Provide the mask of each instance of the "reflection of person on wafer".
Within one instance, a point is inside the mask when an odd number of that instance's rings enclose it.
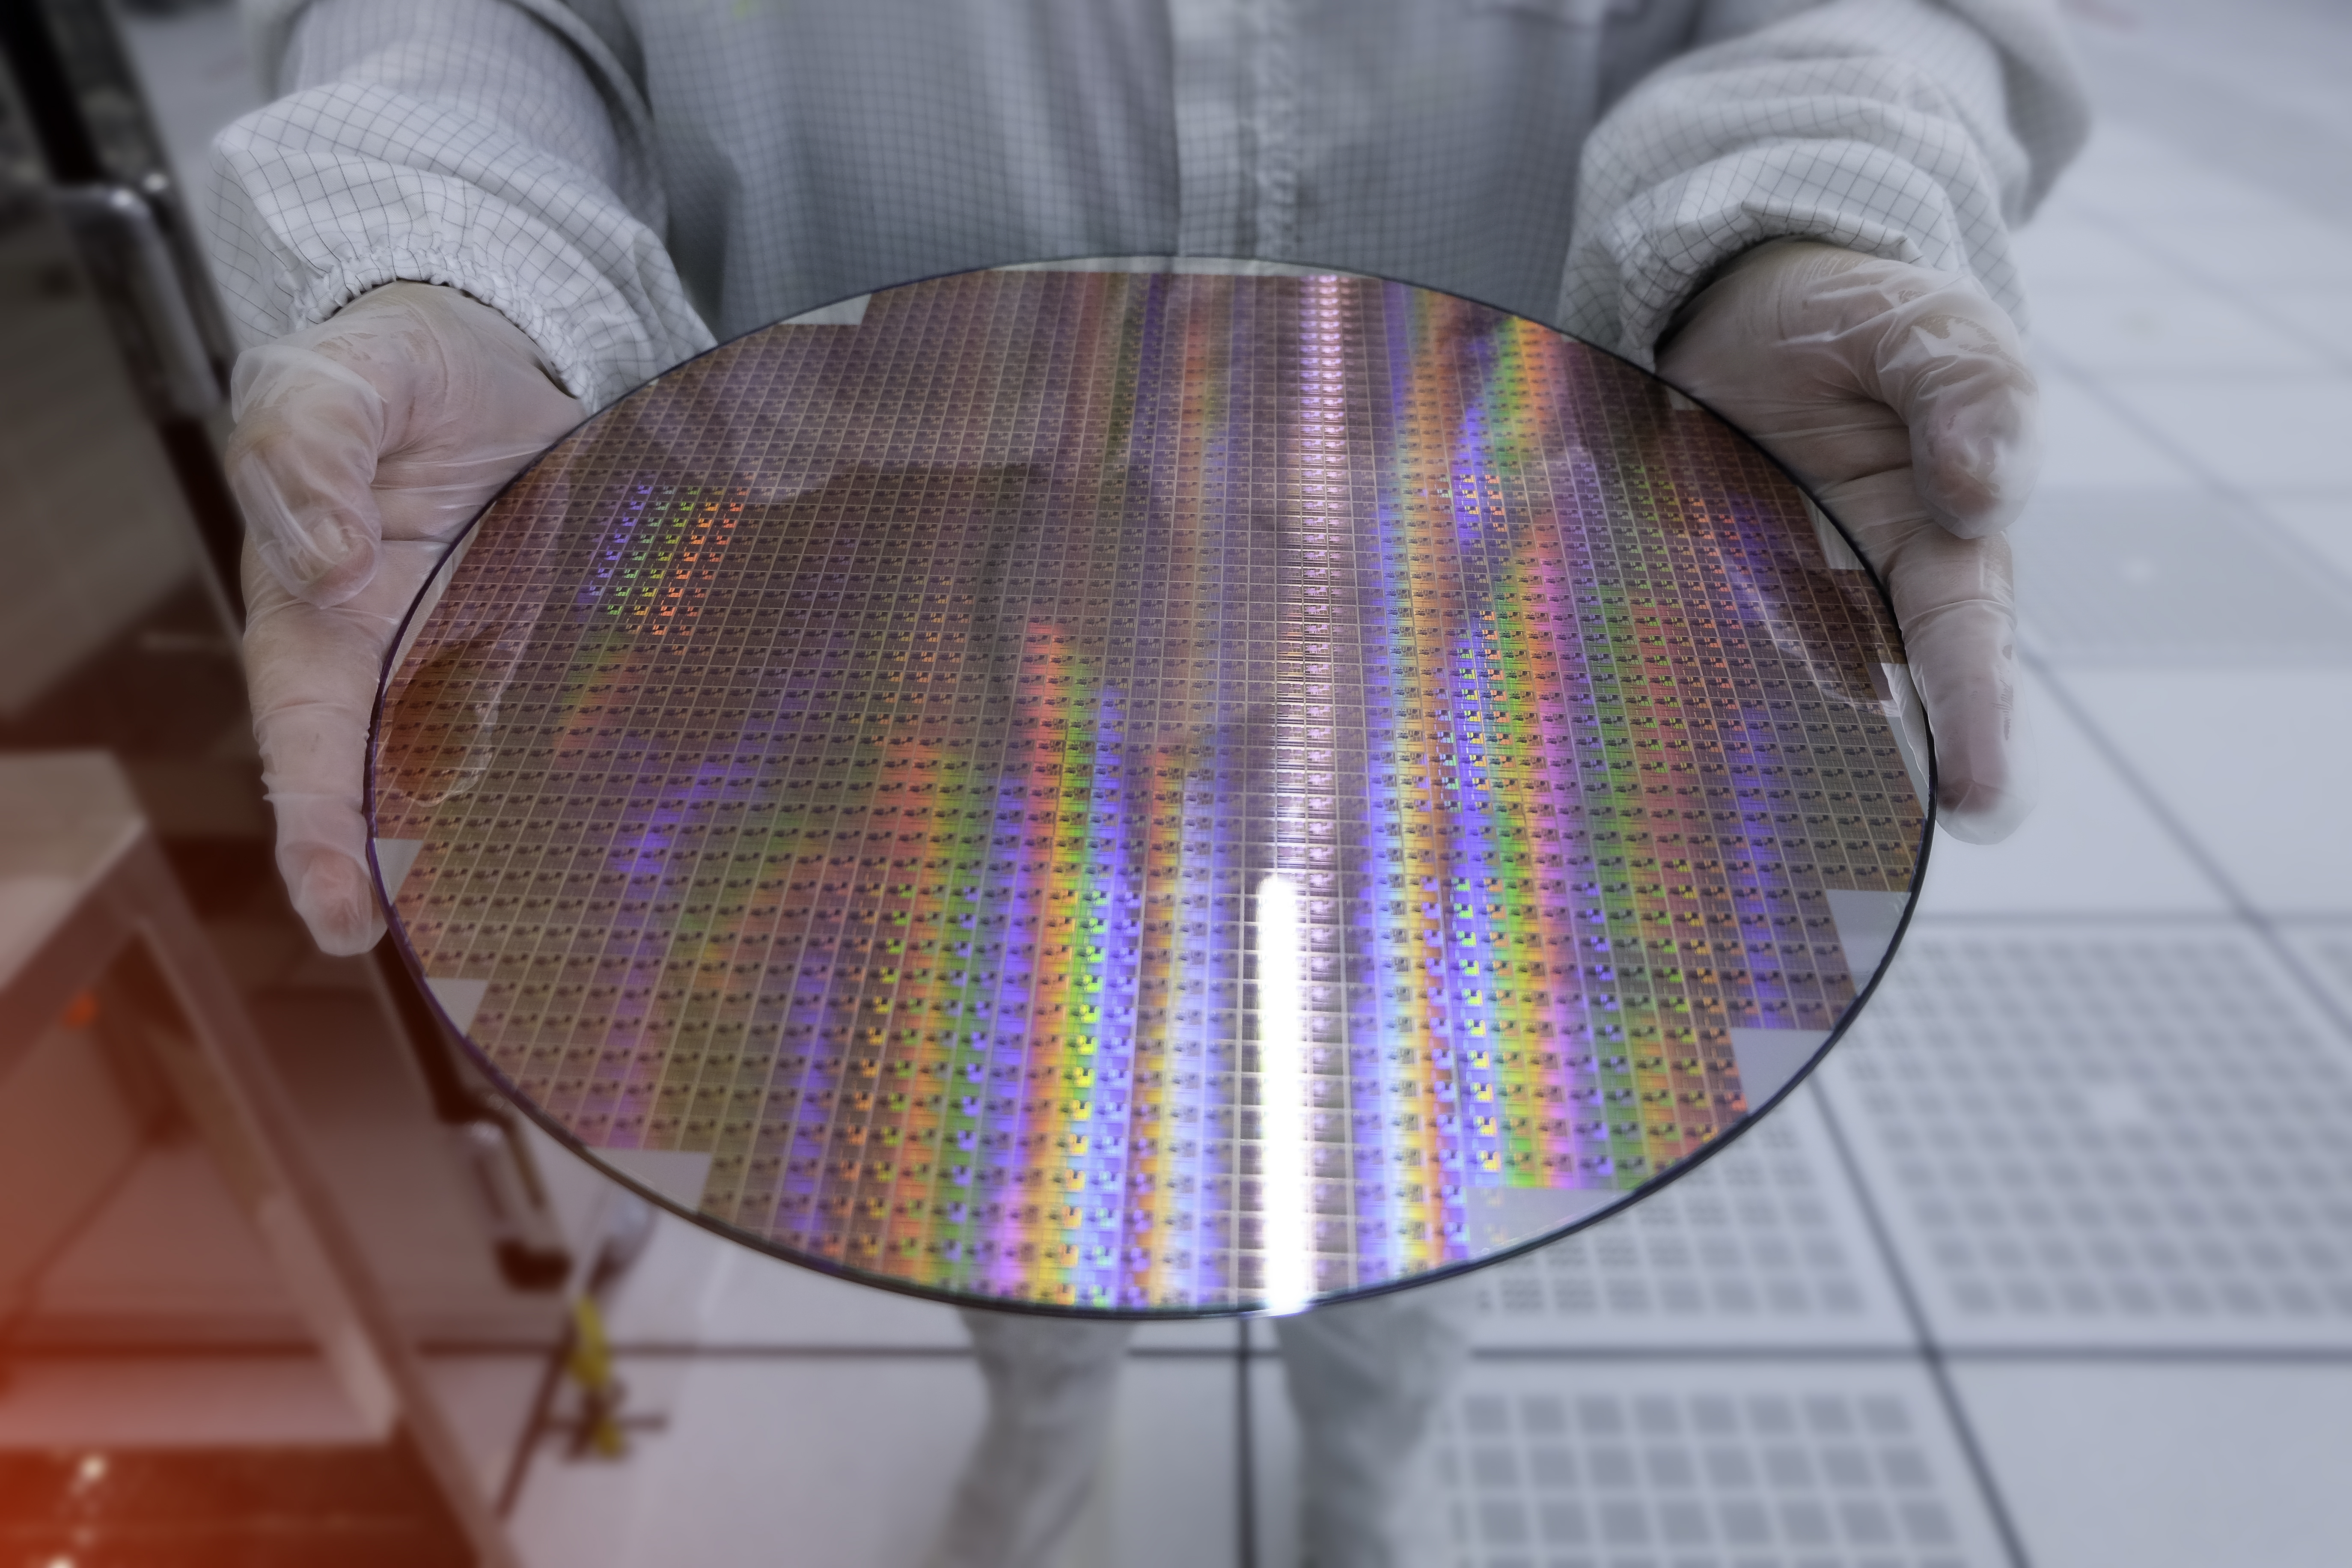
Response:
[[[230,475],[249,518],[247,661],[287,882],[322,947],[355,952],[383,929],[364,868],[360,769],[376,677],[399,617],[446,541],[515,470],[587,413],[714,341],[878,286],[971,268],[1057,257],[1185,254],[1284,260],[1399,279],[1505,306],[1633,357],[1750,433],[1823,501],[1887,584],[1937,744],[1942,821],[1965,837],[1999,838],[2022,816],[2006,527],[2033,480],[2036,395],[2014,325],[2021,305],[2008,238],[2082,138],[2083,108],[2050,6],[2018,0],[1091,0],[706,5],[667,0],[256,0],[265,67],[285,96],[221,136],[215,247],[250,349],[237,366]],[[1305,1438],[1307,1550],[1318,1565],[1412,1561],[1425,1517],[1411,1482],[1426,1422],[1463,1352],[1457,1287],[1433,1287],[1280,1321]],[[1024,1563],[1043,1558],[1087,1491],[1125,1328],[970,1313],[992,1411],[939,1551],[942,1563]]]

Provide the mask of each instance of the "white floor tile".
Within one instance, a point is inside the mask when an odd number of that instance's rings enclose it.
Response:
[[[845,1356],[822,1359],[704,1358],[688,1364],[658,1432],[635,1434],[630,1456],[619,1461],[567,1460],[551,1442],[539,1456],[516,1511],[515,1535],[528,1563],[544,1568],[670,1568],[670,1564],[824,1564],[825,1568],[918,1568],[934,1540],[985,1408],[977,1371],[965,1359]],[[1050,1568],[1208,1568],[1234,1560],[1238,1538],[1235,1373],[1230,1362],[1132,1360],[1122,1373],[1113,1439],[1103,1457],[1096,1490]],[[646,1363],[631,1358],[622,1369],[632,1384]]]
[[[2043,303],[2059,289],[2146,288],[2181,288],[2185,279],[2138,242],[2117,232],[2112,225],[2078,212],[2072,213],[2053,205],[2019,231],[2014,241],[2026,287],[2035,336],[2040,336],[2053,308]]]
[[[1527,1257],[1477,1272],[1476,1342],[1483,1347],[1584,1350],[1605,1348],[1907,1347],[1914,1338],[1809,1089],[1802,1089],[1700,1168],[1621,1215]]]
[[[2352,920],[2286,925],[2281,933],[2317,984],[2334,1000],[2338,1018],[2352,1019]]]
[[[2282,156],[2324,154],[2330,140],[2352,138],[2352,117],[2340,91],[2335,61],[2352,42],[2352,18],[2333,5],[2260,5],[2218,9],[2202,0],[2135,0],[2131,6],[2093,3],[2069,8],[2078,43],[2094,68],[2095,94],[2113,85],[2113,67],[2146,61],[2170,67],[2169,82],[2195,81],[2219,104],[2259,99],[2266,110],[2284,110],[2303,120],[2300,148],[2263,149]],[[2139,123],[2194,153],[2197,145],[2174,134],[2179,118],[2163,114],[2168,105],[2158,99]]]
[[[1970,845],[1939,833],[1932,849],[1915,922],[1931,922],[1940,917],[2084,911],[2159,913],[2220,913],[2228,907],[2221,894],[2175,844],[2050,696],[2040,679],[2027,672],[2021,704],[2040,769],[2040,804],[2011,838],[1996,846]]]
[[[2095,375],[2127,375],[2148,373],[2323,374],[2333,368],[2327,355],[2266,323],[2240,305],[2176,279],[2129,285],[2112,279],[2040,286],[2032,299],[2037,342],[2077,371]]]
[[[495,1496],[506,1479],[534,1412],[537,1395],[548,1367],[547,1355],[496,1354],[428,1355],[425,1373],[459,1441],[475,1466],[475,1473],[487,1496]]]
[[[2113,489],[2197,487],[2199,480],[2157,441],[2122,418],[2079,379],[2045,364],[2041,378],[2044,456],[2041,483],[2052,489]]]
[[[1444,1568],[1663,1568],[1680,1563],[1819,1563],[1823,1568],[1998,1568],[2006,1561],[1987,1510],[1924,1371],[1911,1363],[1674,1363],[1669,1361],[1475,1362],[1447,1408],[1433,1454],[1444,1531],[1454,1542]],[[1262,1367],[1255,1394],[1259,1563],[1284,1568],[1297,1563],[1296,1431],[1274,1366]]]
[[[1952,1370],[1959,1398],[2035,1568],[2213,1568],[2219,1564],[2261,1564],[2263,1568],[2335,1568],[2345,1562],[2352,1531],[2352,1490],[2343,1484],[2343,1457],[2352,1450],[2352,1368],[2337,1365],[2181,1364],[1961,1364]]]
[[[982,1416],[982,1393],[976,1370],[962,1359],[892,1360],[860,1357],[822,1361],[713,1359],[695,1363],[683,1380],[665,1430],[638,1436],[624,1461],[568,1460],[542,1452],[520,1499],[513,1529],[520,1552],[532,1568],[670,1568],[682,1563],[719,1565],[823,1564],[827,1568],[918,1568],[943,1518],[952,1485]],[[630,1362],[622,1370],[632,1378],[642,1363]]]
[[[635,1263],[608,1292],[604,1314],[608,1336],[620,1342],[693,1342],[706,1336],[704,1323],[721,1280],[736,1255],[745,1250],[726,1238],[667,1212],[654,1210],[654,1232]]]
[[[1937,1340],[1961,1348],[2352,1348],[2352,1249],[2344,1245],[2342,1216],[2352,1205],[2352,1156],[2340,1133],[2352,1116],[2352,1047],[2255,935],[2230,922],[2133,926],[2070,921],[1985,932],[1915,931],[1851,1036],[1819,1078]]]
[[[2264,497],[2263,507],[2269,515],[2335,570],[2335,586],[2352,591],[2352,503],[2340,491],[2305,496],[2273,494]]]
[[[2332,285],[2279,287],[2264,290],[2260,302],[2266,314],[2303,337],[2317,350],[2334,357],[2339,366],[2352,363],[2352,296],[2343,285],[2348,279],[2341,278]],[[2352,275],[2352,267],[2347,267],[2347,275]]]
[[[2187,201],[2139,209],[2116,208],[2158,256],[2221,287],[2250,299],[2283,286],[2320,287],[2342,284],[2347,279],[2346,247],[2352,239],[2352,227],[2292,210],[2285,203],[2230,202],[2234,211],[2200,211],[2197,204],[2217,187],[2200,183],[2198,195]]]
[[[2255,906],[2275,914],[2352,914],[2352,815],[2343,808],[2343,781],[2352,770],[2352,736],[2344,721],[2352,710],[2352,670],[2269,670],[2255,673],[2074,671],[2062,678],[2095,723]]]
[[[2109,224],[2161,259],[2169,260],[2225,288],[2305,282],[2322,285],[2344,277],[2342,226],[2226,170],[2182,156],[2178,149],[2130,125],[2109,117],[2100,124],[2084,153],[2063,178],[2053,209]]]
[[[1139,1323],[1131,1349],[1156,1352],[1228,1353],[1234,1351],[1242,1328],[1238,1321],[1225,1318]]]
[[[2201,221],[2218,226],[2292,227],[2298,222],[2319,223],[2267,192],[2231,181],[2217,172],[2178,159],[2124,169],[2096,166],[2095,159],[2068,171],[2063,189],[2065,211],[2108,226],[2128,241],[2143,247],[2152,258],[2198,279],[2210,279],[2213,253],[2201,248],[2176,247],[2168,243],[2190,222]],[[2225,269],[2224,279],[2238,275]]]
[[[1257,1563],[1264,1568],[1291,1568],[1299,1562],[1297,1449],[1297,1426],[1288,1399],[1282,1364],[1276,1358],[1257,1358],[1250,1365],[1250,1447],[1253,1530]]]
[[[2253,495],[2272,490],[2311,491],[2342,482],[2346,429],[2352,426],[2352,377],[2331,374],[2321,375],[2203,376],[2139,375],[2110,383],[2115,395],[2156,428],[2159,439],[2185,453],[2224,482]]]
[[[2086,143],[2062,178],[2051,205],[2061,210],[2083,209],[2094,204],[2114,211],[2162,212],[2189,201],[2202,200],[2214,209],[2235,213],[2268,214],[2276,210],[2275,203],[2264,194],[2201,167],[2186,164],[2176,150],[2128,123],[2109,118],[2097,121]]]
[[[626,1537],[642,1506],[643,1446],[631,1458],[617,1461],[563,1459],[551,1440],[543,1443],[530,1463],[527,1482],[507,1523],[509,1538],[524,1568],[616,1568],[626,1561]]]
[[[1108,1521],[1081,1521],[1097,1528],[1092,1542],[1074,1532],[1061,1554],[1061,1568],[1215,1568],[1238,1562],[1240,1531],[1236,1369],[1231,1361],[1178,1362],[1130,1359],[1122,1373],[1116,1438],[1088,1510]],[[1107,1539],[1107,1550],[1088,1548]]]
[[[2173,489],[2086,491],[2046,488],[2038,492],[2012,533],[2022,634],[2029,647],[2061,668],[2111,665],[2127,668],[2352,665],[2352,583],[2341,582],[2327,562],[2264,509],[2215,491]]]

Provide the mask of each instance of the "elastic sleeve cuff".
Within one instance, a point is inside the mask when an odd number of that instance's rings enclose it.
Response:
[[[1876,258],[1972,277],[2022,325],[2025,300],[2006,244],[1985,244],[1985,230],[2000,224],[1998,214],[1958,215],[1944,184],[1884,148],[1862,142],[1824,141],[1754,148],[1699,167],[1636,195],[1599,226],[1597,254],[1586,256],[1586,314],[1614,321],[1615,340],[1606,345],[1649,368],[1655,343],[1675,314],[1723,264],[1758,245],[1778,238],[1811,239]]]
[[[293,302],[291,326],[297,329],[323,322],[361,295],[392,282],[406,281],[451,286],[499,311],[537,345],[546,367],[569,395],[596,408],[631,389],[627,386],[606,387],[603,383],[614,379],[582,345],[576,334],[515,278],[486,257],[460,250],[395,247],[337,261],[310,279]]]

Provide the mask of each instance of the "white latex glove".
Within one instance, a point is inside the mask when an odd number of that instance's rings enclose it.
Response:
[[[327,322],[247,352],[235,365],[226,474],[248,522],[243,574],[248,617],[244,642],[251,702],[278,830],[277,860],[296,908],[323,951],[352,954],[372,946],[384,928],[366,868],[362,783],[366,739],[381,669],[402,616],[451,540],[504,483],[586,413],[551,379],[532,342],[497,311],[447,287],[395,282],[362,296]]]
[[[2038,390],[2013,322],[1971,279],[1809,242],[1774,242],[1740,256],[1687,306],[1658,356],[1658,374],[1742,429],[1789,468],[1841,523],[1887,587],[1936,743],[1940,822],[1958,837],[1976,843],[2005,838],[2031,808],[2017,719],[2012,561],[2003,531],[2021,509],[2039,470]]]

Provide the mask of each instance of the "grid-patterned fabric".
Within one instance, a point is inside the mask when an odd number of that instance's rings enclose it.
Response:
[[[1189,253],[1290,260],[1404,279],[1495,304],[1643,358],[1673,310],[1723,258],[1771,235],[1803,235],[1977,276],[2005,306],[2019,307],[2005,226],[2027,210],[2081,138],[2081,106],[2055,25],[2039,0],[1118,0],[712,4],[663,0],[254,0],[260,56],[287,98],[234,124],[216,142],[215,251],[234,310],[257,340],[322,320],[363,289],[397,278],[457,284],[504,310],[540,342],[571,387],[600,404],[722,337],[879,286],[982,266],[1068,256]]]

